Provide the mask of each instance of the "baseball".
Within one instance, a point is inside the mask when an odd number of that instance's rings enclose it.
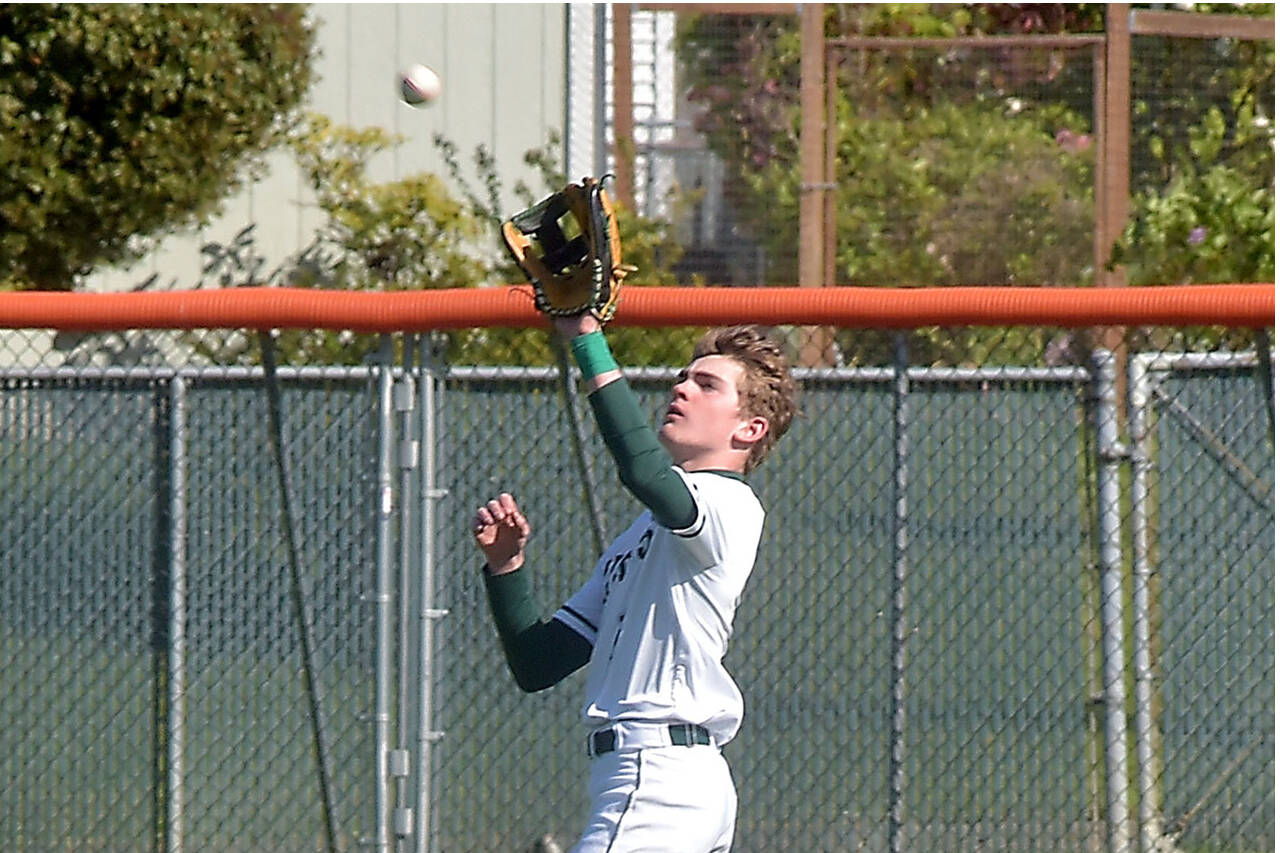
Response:
[[[421,64],[414,64],[401,71],[399,75],[399,84],[402,101],[415,107],[428,105],[435,101],[442,93],[442,85],[439,75],[429,67]]]

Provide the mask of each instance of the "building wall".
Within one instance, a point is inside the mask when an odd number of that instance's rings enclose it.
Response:
[[[372,164],[371,178],[386,182],[424,171],[444,174],[443,162],[431,140],[438,133],[456,143],[465,171],[478,144],[494,153],[504,188],[522,178],[536,187],[535,176],[523,162],[524,151],[544,145],[551,129],[565,139],[567,5],[559,4],[315,4],[310,9],[317,27],[317,76],[306,109],[327,115],[335,122],[361,128],[377,126],[405,138],[404,143]],[[152,289],[186,289],[200,285],[203,243],[227,243],[252,223],[258,252],[268,259],[267,268],[306,244],[321,219],[309,207],[308,191],[290,154],[276,153],[269,158],[269,175],[228,200],[223,214],[205,227],[167,239],[156,251],[130,269],[97,272],[86,281],[85,290],[128,290],[155,276]],[[414,109],[398,100],[396,70],[416,61],[436,69],[444,83],[444,96],[428,109]]]

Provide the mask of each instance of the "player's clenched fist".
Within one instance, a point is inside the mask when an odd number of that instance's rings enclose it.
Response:
[[[472,530],[476,543],[484,555],[490,574],[499,575],[514,571],[524,564],[524,549],[530,534],[530,527],[511,494],[504,492],[478,509],[472,521]]]

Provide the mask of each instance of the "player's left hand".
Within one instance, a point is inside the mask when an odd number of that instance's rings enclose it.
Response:
[[[504,492],[478,509],[472,521],[472,532],[477,545],[484,554],[489,573],[495,575],[510,573],[520,568],[524,562],[524,549],[530,535],[531,529],[512,495]]]
[[[616,311],[623,279],[636,268],[622,263],[620,234],[614,208],[600,181],[587,176],[581,183],[569,185],[509,219],[501,225],[502,242],[533,287],[535,307],[548,316],[571,316],[588,313],[606,323]]]

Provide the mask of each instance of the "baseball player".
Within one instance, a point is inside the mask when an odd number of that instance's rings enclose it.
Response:
[[[598,321],[589,314],[554,319],[557,331],[569,341],[586,384],[593,413],[625,486],[646,509],[605,551],[585,584],[546,621],[533,598],[525,560],[531,526],[510,493],[501,494],[476,510],[472,530],[486,563],[484,574],[490,605],[509,666],[519,686],[529,693],[549,687],[585,665],[588,669],[583,717],[588,729],[591,814],[574,853],[729,851],[734,830],[738,797],[720,749],[736,735],[743,715],[743,697],[723,664],[735,610],[756,556],[765,511],[744,477],[787,430],[795,410],[794,389],[787,364],[777,345],[752,327],[713,330],[696,346],[691,363],[681,372],[656,434],[648,423],[611,354]]]

